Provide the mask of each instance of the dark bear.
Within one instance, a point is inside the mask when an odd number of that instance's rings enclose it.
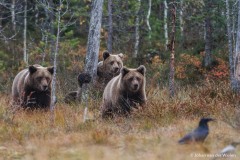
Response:
[[[54,70],[54,67],[43,67],[40,65],[36,64],[28,67],[28,69],[25,69],[19,72],[14,79],[12,87],[13,106],[19,106],[33,108],[45,108],[50,107],[51,99],[51,86],[52,78]]]

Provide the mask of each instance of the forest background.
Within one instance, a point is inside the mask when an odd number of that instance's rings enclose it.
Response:
[[[102,52],[107,49],[112,53],[121,53],[125,54],[124,65],[134,68],[142,64],[147,67],[147,88],[148,106],[146,110],[135,114],[129,119],[122,118],[111,121],[104,121],[98,120],[86,123],[82,123],[83,105],[67,105],[61,102],[67,92],[77,89],[77,75],[84,70],[91,13],[93,0],[51,0],[47,1],[43,0],[1,0],[0,5],[0,84],[1,97],[0,122],[3,126],[0,130],[0,152],[5,159],[17,158],[21,159],[32,158],[59,159],[64,158],[73,159],[80,157],[87,159],[140,158],[165,159],[192,159],[191,154],[196,152],[205,154],[216,153],[220,148],[236,139],[240,129],[238,86],[238,79],[237,70],[240,45],[240,22],[239,3],[235,0],[220,1],[216,0],[182,0],[176,1],[168,0],[104,1],[103,8],[100,42],[99,61],[102,60]],[[31,114],[24,111],[13,113],[8,110],[11,97],[11,87],[13,79],[18,72],[31,64],[40,64],[44,66],[53,65],[57,38],[59,42],[59,47],[57,59],[57,79],[56,92],[58,99],[56,109],[55,126],[49,120],[49,112],[35,111]],[[204,145],[191,147],[186,146],[181,148],[175,144],[179,138],[194,127],[199,119],[205,116],[210,116],[220,120],[212,126],[212,134]],[[175,58],[174,69],[175,87],[175,97],[169,98],[169,80],[172,31],[172,8],[176,6]],[[89,103],[89,116],[95,119],[101,99],[92,98]]]

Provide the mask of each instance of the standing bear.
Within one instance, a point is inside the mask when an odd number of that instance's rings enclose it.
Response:
[[[135,69],[131,69],[124,67],[121,69],[121,73],[110,81],[105,88],[103,95],[103,103],[101,107],[101,112],[102,118],[111,117],[115,116],[116,115],[125,115],[130,113],[132,107],[137,107],[137,105],[143,106],[146,102],[147,98],[146,99],[145,86],[146,81],[145,74],[146,70],[145,66],[142,65]]]
[[[30,108],[34,107],[43,108],[50,107],[51,97],[51,86],[52,78],[54,70],[54,67],[43,67],[40,65],[36,64],[28,67],[28,69],[25,69],[18,73],[14,79],[12,87],[12,90],[13,106],[31,107]]]
[[[97,70],[97,75],[96,80],[93,85],[93,89],[94,88],[96,92],[103,92],[104,89],[108,82],[114,77],[118,75],[119,75],[120,71],[123,66],[123,55],[122,53],[116,54],[111,54],[107,51],[104,51],[103,54],[103,61],[101,61],[98,63]],[[92,79],[90,75],[87,73],[81,73],[80,75],[79,73],[78,79],[79,88],[77,91],[73,91],[67,94],[64,99],[65,102],[68,103],[76,101],[78,95],[80,94],[82,86],[85,83],[90,83],[91,79]]]

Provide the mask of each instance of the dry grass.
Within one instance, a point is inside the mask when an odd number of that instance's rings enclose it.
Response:
[[[146,108],[135,112],[129,118],[120,117],[113,120],[101,120],[98,116],[98,106],[101,102],[101,100],[90,101],[89,115],[93,120],[83,123],[83,105],[67,105],[62,103],[58,103],[55,111],[55,124],[50,123],[50,113],[47,111],[35,110],[37,111],[27,111],[21,110],[13,113],[9,107],[10,98],[6,95],[0,95],[0,159],[47,159],[80,159],[90,159],[88,160],[97,159],[114,159],[118,160],[127,159],[159,159],[170,160],[174,159],[178,160],[197,159],[210,159],[192,157],[196,154],[200,154],[204,156],[210,156],[216,153],[226,145],[235,140],[240,142],[239,131],[239,122],[236,113],[237,108],[239,105],[239,96],[232,94],[226,83],[215,84],[210,83],[203,86],[179,87],[175,99],[168,99],[168,89],[164,88],[160,90],[152,88],[148,89],[148,96],[149,100]],[[178,145],[177,142],[182,136],[196,127],[200,118],[205,116],[216,118],[218,121],[210,123],[210,133],[204,144]],[[237,151],[235,159],[240,159],[240,146]]]

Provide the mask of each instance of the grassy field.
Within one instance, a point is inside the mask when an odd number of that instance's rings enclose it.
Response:
[[[61,159],[84,160],[88,159],[91,160],[123,160],[134,159],[165,160],[212,159],[208,157],[218,153],[225,146],[234,141],[240,141],[239,131],[240,125],[240,115],[238,111],[240,97],[232,93],[227,83],[222,82],[220,83],[206,83],[200,86],[193,86],[177,87],[175,99],[168,99],[168,88],[162,88],[160,89],[151,87],[147,89],[148,104],[146,108],[135,112],[129,117],[121,117],[111,120],[103,120],[98,117],[98,108],[101,100],[89,101],[89,117],[94,120],[83,123],[83,105],[67,105],[59,101],[56,106],[55,115],[55,124],[50,123],[50,112],[38,110],[34,111],[20,110],[16,112],[10,108],[10,95],[0,95],[0,159],[17,159],[56,160]],[[188,132],[194,129],[198,124],[200,117],[211,117],[216,119],[216,122],[209,122],[210,133],[203,144],[178,145],[177,141]],[[231,159],[240,159],[240,145],[235,153]]]

